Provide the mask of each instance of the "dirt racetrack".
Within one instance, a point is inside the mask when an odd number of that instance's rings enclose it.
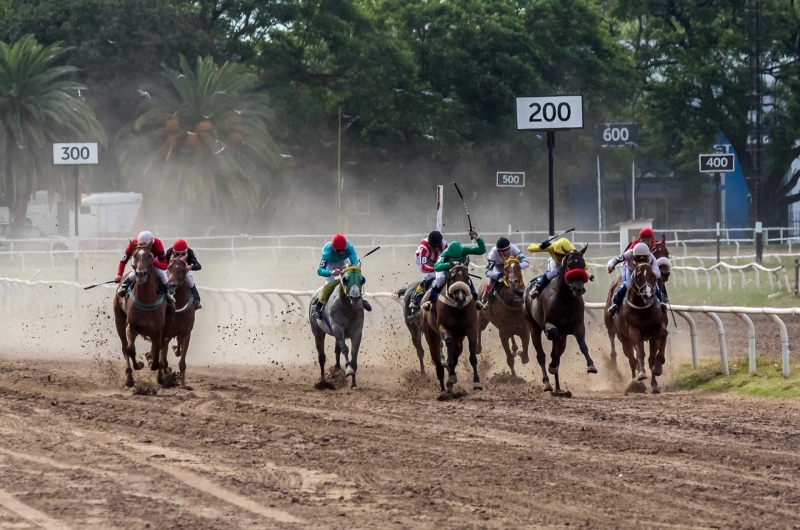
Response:
[[[588,392],[571,399],[554,399],[529,385],[489,384],[486,391],[448,402],[435,401],[435,384],[405,371],[398,384],[361,390],[314,391],[307,375],[295,375],[279,368],[194,367],[191,391],[163,390],[156,396],[135,395],[121,389],[119,371],[107,373],[94,362],[0,361],[0,528],[80,529],[85,528],[437,528],[800,528],[800,404],[791,401],[684,393],[620,397],[619,393]]]

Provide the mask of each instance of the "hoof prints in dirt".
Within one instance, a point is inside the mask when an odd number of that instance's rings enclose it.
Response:
[[[329,389],[330,390],[336,390],[347,387],[349,383],[348,379],[343,369],[330,368],[324,382],[319,382],[315,384],[315,388],[321,390]]]
[[[642,394],[646,393],[647,388],[644,382],[636,381],[632,381],[628,386],[625,391],[625,396],[632,393],[637,394]]]
[[[513,375],[509,372],[503,372],[493,376],[490,380],[490,384],[501,385],[522,385],[527,384],[526,380],[518,376]]]
[[[460,388],[454,388],[447,392],[441,393],[435,398],[439,401],[448,401],[456,399],[460,399],[467,396],[468,394],[464,389]]]
[[[152,396],[156,396],[158,392],[158,386],[148,381],[136,381],[133,388],[132,393],[134,395]]]

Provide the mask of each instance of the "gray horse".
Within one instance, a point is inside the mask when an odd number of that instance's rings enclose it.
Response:
[[[330,388],[325,378],[325,364],[326,358],[324,349],[326,334],[335,338],[336,369],[341,370],[340,354],[344,355],[346,371],[346,376],[352,376],[351,388],[357,388],[356,379],[358,353],[361,341],[364,321],[364,310],[361,295],[362,276],[360,266],[351,266],[344,270],[337,281],[337,285],[322,310],[322,319],[315,319],[311,314],[321,288],[314,294],[309,309],[309,320],[315,340],[321,374],[321,378],[316,387],[321,388]],[[347,346],[346,339],[350,339],[352,351]]]

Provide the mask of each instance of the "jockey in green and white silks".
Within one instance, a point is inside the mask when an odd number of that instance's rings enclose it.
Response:
[[[508,238],[504,237],[500,237],[497,241],[495,246],[490,250],[487,256],[487,264],[485,272],[485,276],[489,279],[487,303],[491,303],[501,289],[503,284],[498,282],[503,279],[505,262],[510,258],[516,258],[519,262],[521,270],[527,269],[530,265],[527,259],[520,249],[510,242]]]
[[[609,313],[612,317],[619,311],[630,283],[631,277],[637,266],[644,263],[649,264],[657,280],[661,278],[661,273],[656,259],[647,244],[639,242],[633,248],[628,250],[618,258],[613,258],[608,262],[607,267],[610,274],[613,271],[617,263],[623,262],[622,277],[623,279],[619,288],[613,298],[613,304],[609,309]],[[656,283],[655,289],[657,297],[661,303],[662,312],[666,312],[666,306],[663,302],[663,294]]]
[[[486,247],[484,242],[475,231],[470,231],[470,237],[476,241],[477,245],[470,246],[462,244],[456,241],[450,242],[448,246],[440,255],[438,260],[434,266],[434,270],[436,274],[431,291],[428,303],[435,302],[447,281],[448,276],[451,266],[451,262],[456,263],[463,264],[469,255],[483,255],[486,251]],[[475,288],[470,279],[469,285],[472,297],[476,302],[476,306],[480,311],[484,305],[479,301]]]
[[[351,243],[342,234],[337,234],[323,247],[321,259],[317,271],[317,275],[325,278],[326,284],[321,290],[312,314],[313,318],[322,319],[321,311],[337,284],[337,278],[348,266],[357,266],[359,262],[356,251]],[[361,298],[365,310],[372,311],[371,305],[366,300]],[[362,285],[367,280],[362,277]]]

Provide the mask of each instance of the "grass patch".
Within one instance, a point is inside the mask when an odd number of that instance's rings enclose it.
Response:
[[[729,367],[730,375],[726,376],[722,375],[719,361],[714,359],[702,359],[698,371],[693,370],[691,361],[683,363],[680,368],[673,384],[676,389],[685,390],[696,390],[712,392],[732,392],[763,397],[800,398],[800,365],[794,363],[790,367],[792,375],[787,379],[783,377],[780,362],[771,361],[763,359],[757,359],[756,363],[757,373],[753,375],[749,374],[748,362],[747,358],[734,358],[729,360]]]

